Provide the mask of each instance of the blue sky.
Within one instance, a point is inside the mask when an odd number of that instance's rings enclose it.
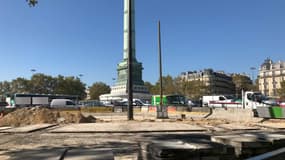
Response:
[[[251,73],[250,67],[258,67],[268,56],[274,61],[285,60],[285,0],[279,0],[155,0],[136,0],[136,53],[138,61],[143,63],[143,80],[155,83],[158,79],[157,32],[157,21],[161,20],[163,65],[163,75],[170,75],[174,77],[185,71],[201,70],[205,68],[212,68],[216,70],[223,70],[227,73]],[[0,6],[0,53],[1,59],[0,68],[0,81],[6,80],[10,81],[18,77],[23,77],[29,79],[32,75],[31,69],[36,69],[36,73],[43,73],[49,75],[56,76],[60,74],[64,76],[77,76],[82,73],[82,81],[88,85],[100,81],[111,85],[115,82],[112,79],[117,77],[117,65],[123,58],[123,0],[39,0],[39,4],[31,9],[24,0],[3,1]]]

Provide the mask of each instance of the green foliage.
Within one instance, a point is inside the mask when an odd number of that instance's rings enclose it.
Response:
[[[152,84],[149,82],[144,82],[144,84],[147,88],[151,95],[152,94],[154,94],[152,95],[157,94],[156,91],[156,87]]]
[[[30,88],[29,81],[26,79],[22,78],[18,78],[14,80],[13,79],[10,85],[11,86],[10,91],[10,92],[15,93],[17,92],[22,93],[28,91]]]
[[[3,81],[5,82],[1,82],[0,85],[0,94],[2,95],[9,94],[11,90],[11,83],[7,81]]]
[[[177,83],[179,84],[178,86],[181,93],[182,94],[193,100],[199,100],[202,96],[207,94],[209,91],[209,87],[205,85],[202,81],[198,80],[188,81],[183,81],[182,79],[178,78],[177,79]]]
[[[237,74],[232,76],[233,82],[235,85],[236,91],[236,95],[241,96],[241,94],[242,90],[247,91],[252,90],[256,90],[259,88],[256,88],[256,86],[252,84],[252,82],[249,77],[244,75]]]
[[[166,75],[168,76],[163,76],[162,79],[162,85],[163,93],[164,95],[171,94],[177,94],[178,92],[175,81],[174,80],[170,75]],[[155,85],[152,89],[152,94],[160,94],[160,80],[158,80]]]
[[[111,87],[102,82],[97,82],[93,84],[89,89],[90,94],[90,98],[94,100],[98,100],[100,95],[110,93],[111,89],[109,88]]]
[[[64,77],[60,75],[56,78],[56,83],[54,92],[58,94],[65,94],[74,95],[78,95],[80,99],[84,99],[86,96],[85,88],[85,84],[81,82],[81,80],[77,77],[72,76],[68,77]]]
[[[29,93],[48,94],[61,94],[74,95],[78,95],[80,99],[84,99],[86,97],[85,88],[85,84],[81,82],[79,78],[71,77],[64,77],[59,75],[58,77],[54,77],[42,74],[38,73],[40,74],[34,74],[30,80],[29,80],[22,78],[18,78],[11,81],[13,82],[3,81],[5,82],[0,82],[0,92],[2,95],[6,94],[23,93]]]
[[[207,94],[208,90],[209,90],[207,86],[203,83],[200,81],[190,81],[188,82],[184,81],[179,77],[174,78],[169,75],[162,77],[163,93],[164,95],[175,94],[179,94],[184,95],[192,99],[197,100],[202,96],[206,94]],[[149,82],[145,82],[145,84],[149,90],[151,94],[156,95],[160,94],[160,81],[158,80],[155,85],[153,85]]]
[[[34,74],[29,82],[28,86],[30,86],[31,87],[29,91],[29,92],[33,93],[50,94],[54,93],[54,90],[56,86],[56,78],[54,78],[50,76],[39,73],[38,74]]]

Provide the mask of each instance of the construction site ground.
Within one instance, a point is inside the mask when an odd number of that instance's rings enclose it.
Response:
[[[63,160],[90,160],[88,159],[104,160],[113,159],[117,160],[156,159],[166,160],[175,159],[232,159],[243,159],[264,154],[271,151],[281,150],[280,153],[270,157],[270,159],[285,159],[282,150],[285,146],[285,120],[266,120],[259,118],[255,118],[251,121],[233,121],[226,119],[211,118],[207,112],[195,112],[169,113],[167,119],[156,119],[156,113],[150,113],[136,112],[132,121],[127,121],[127,113],[77,113],[77,110],[72,113],[56,113],[57,119],[51,123],[46,123],[46,121],[39,118],[34,112],[41,114],[40,110],[34,109],[35,112],[25,111],[37,117],[37,123],[32,123],[27,119],[28,124],[23,125],[17,121],[17,125],[3,125],[0,128],[0,160],[31,160],[38,159],[45,160],[50,159]],[[80,121],[83,116],[86,121]],[[49,117],[56,116],[49,113]]]

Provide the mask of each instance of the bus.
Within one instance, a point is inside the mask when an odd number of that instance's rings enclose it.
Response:
[[[186,106],[188,105],[187,98],[185,96],[181,95],[173,94],[175,95],[163,95],[162,98],[162,104],[165,105],[182,106]],[[152,105],[156,106],[160,105],[160,95],[153,95],[152,98]]]
[[[81,106],[88,107],[100,106],[104,106],[104,104],[98,100],[82,100],[84,101],[79,101],[79,105]]]
[[[12,108],[15,107],[19,107],[38,106],[44,106],[49,107],[50,103],[53,99],[69,99],[76,103],[78,102],[78,96],[76,95],[61,95],[53,94],[55,95],[49,94],[39,94],[21,93],[16,93],[9,96],[8,94],[5,101],[10,105],[8,106]]]

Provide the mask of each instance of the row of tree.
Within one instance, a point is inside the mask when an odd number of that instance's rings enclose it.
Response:
[[[30,80],[23,78],[18,78],[11,81],[12,82],[6,81],[0,82],[0,94],[2,95],[20,93],[27,93],[48,94],[59,94],[74,95],[78,95],[80,99],[84,99],[86,96],[85,87],[86,85],[77,77],[69,76],[71,77],[65,77],[61,75],[54,77],[50,76],[39,73],[33,75]]]
[[[19,93],[27,93],[50,94],[59,94],[78,95],[82,99],[86,99],[86,85],[77,77],[69,76],[71,77],[65,77],[60,75],[56,77],[51,76],[38,73],[32,76],[30,80],[23,78],[19,78],[15,79],[10,82],[6,81],[0,82],[0,95]],[[201,81],[184,81],[179,77],[174,78],[169,75],[162,77],[163,89],[164,94],[181,94],[186,96],[192,99],[198,99],[204,95],[209,94],[210,88]],[[232,77],[236,89],[236,93],[241,93],[241,90],[258,90],[257,86],[252,84],[247,77],[240,75],[235,75]],[[102,94],[110,93],[111,89],[108,85],[102,82],[94,82],[89,88],[90,99],[99,99],[99,96]],[[160,93],[160,85],[159,80],[154,84],[149,82],[145,82],[145,86],[149,89],[150,93],[154,95]],[[285,81],[281,83],[282,88],[278,90],[280,97],[285,97]]]
[[[186,96],[192,99],[197,100],[204,95],[206,95],[211,94],[211,90],[210,86],[205,85],[205,83],[199,80],[189,81],[185,81],[183,80],[179,77],[174,78],[168,75],[169,76],[163,77],[162,78],[163,88],[164,94],[181,94]],[[258,90],[258,89],[257,85],[254,85],[250,79],[246,76],[237,74],[232,76],[233,82],[235,86],[235,93],[239,95],[240,94],[242,90]],[[150,84],[152,83],[147,82],[144,84],[148,87],[151,94],[159,94],[160,91],[159,86],[159,81],[154,85]]]

